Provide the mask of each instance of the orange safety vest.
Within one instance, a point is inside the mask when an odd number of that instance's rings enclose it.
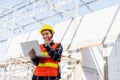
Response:
[[[44,47],[42,43],[40,46],[42,54],[46,56],[48,56],[50,57],[46,57],[40,58],[38,66],[35,67],[34,74],[36,76],[58,76],[58,61],[53,60],[49,55],[48,54],[45,47]],[[52,45],[52,49],[54,49],[54,51],[57,47],[59,43],[55,43]]]

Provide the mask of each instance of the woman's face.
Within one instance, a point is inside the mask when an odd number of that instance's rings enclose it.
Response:
[[[48,40],[47,39],[52,37],[52,33],[48,30],[44,30],[42,33],[42,36],[44,40]]]

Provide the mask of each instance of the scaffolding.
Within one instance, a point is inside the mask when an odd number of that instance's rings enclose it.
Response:
[[[7,7],[3,5],[0,5],[0,11],[1,9],[0,16],[0,49],[2,53],[2,54],[0,52],[0,80],[31,80],[31,78],[33,74],[34,66],[28,57],[24,57],[21,49],[19,44],[22,42],[33,40],[38,40],[40,44],[41,43],[42,37],[39,36],[38,32],[38,28],[45,23],[48,23],[53,25],[56,32],[58,32],[54,35],[55,37],[55,41],[61,42],[63,46],[63,52],[61,60],[62,61],[58,64],[60,65],[61,76],[61,80],[120,80],[119,73],[120,68],[119,61],[119,55],[120,49],[119,51],[120,45],[120,30],[119,26],[120,20],[120,1],[118,1],[110,0],[114,2],[114,3],[105,6],[101,6],[103,2],[99,0],[22,0],[18,1],[14,0],[15,4],[8,2],[8,4],[12,4],[11,5]],[[0,0],[0,3],[4,3],[4,0]],[[107,3],[111,2],[106,0],[105,2]],[[94,8],[93,8],[94,5],[99,5]],[[84,10],[82,14],[82,12],[83,8]],[[117,76],[112,76],[114,74]],[[4,56],[3,54],[4,52],[5,54]],[[105,8],[108,7],[110,8]]]

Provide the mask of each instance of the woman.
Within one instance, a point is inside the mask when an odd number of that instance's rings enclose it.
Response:
[[[33,80],[59,80],[60,78],[60,74],[59,67],[58,63],[60,62],[63,49],[61,43],[55,43],[52,39],[55,32],[51,26],[47,24],[44,24],[39,31],[40,35],[41,34],[44,41],[44,44],[40,44],[40,46],[42,53],[45,57],[37,56],[36,57],[34,49],[30,50],[29,52],[29,56],[33,63],[36,67],[35,66],[34,73],[32,79]]]

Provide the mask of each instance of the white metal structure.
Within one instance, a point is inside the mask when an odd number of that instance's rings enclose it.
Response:
[[[7,7],[3,5],[0,6],[1,13],[0,14],[0,70],[0,80],[16,80],[16,78],[20,80],[30,80],[31,78],[33,67],[34,67],[28,59],[24,57],[21,49],[19,43],[31,40],[38,40],[40,44],[44,42],[43,41],[39,33],[38,34],[38,30],[43,23],[48,23],[53,25],[56,32],[54,36],[54,40],[57,42],[61,42],[63,46],[64,50],[62,56],[62,60],[60,64],[61,65],[62,79],[60,80],[120,80],[119,73],[120,75],[120,60],[119,62],[120,54],[119,56],[120,50],[119,51],[120,45],[120,7],[119,0],[109,0],[111,1],[103,0],[105,1],[99,0],[18,0],[20,1],[13,0],[16,2],[8,2],[7,4],[11,3],[11,5]],[[4,0],[0,0],[0,4],[4,3]],[[23,69],[21,70],[25,72],[22,72],[16,69]],[[100,6],[104,4],[102,3],[106,3],[106,5],[104,6]],[[104,7],[109,7],[107,8]]]
[[[38,29],[44,23],[48,23],[53,25],[62,21],[63,21],[74,18],[75,17],[82,16],[80,15],[85,15],[86,13],[90,13],[95,11],[98,10],[114,5],[120,3],[120,1],[118,0],[109,0],[111,1],[106,0],[102,1],[104,0],[18,0],[0,0],[0,42],[3,42],[7,40],[8,38],[13,37],[20,34],[34,30]]]

